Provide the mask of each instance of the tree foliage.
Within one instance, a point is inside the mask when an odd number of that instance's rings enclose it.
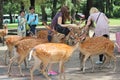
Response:
[[[89,15],[89,11],[92,6],[93,6],[97,7],[100,11],[104,12],[108,17],[120,17],[120,1],[118,0],[0,0],[3,1],[3,14],[11,14],[9,15],[17,13],[18,15],[19,10],[23,9],[27,10],[25,11],[28,12],[29,6],[33,5],[33,7],[34,5],[36,9],[36,13],[38,13],[40,17],[41,15],[44,20],[47,17],[45,16],[49,17],[53,18],[53,17],[56,13],[61,7],[61,6],[66,5],[70,8],[71,14],[72,15],[77,11],[85,14],[86,15],[86,19]]]

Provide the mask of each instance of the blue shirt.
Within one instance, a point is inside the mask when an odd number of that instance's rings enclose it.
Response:
[[[36,14],[32,14],[30,13],[26,15],[26,19],[28,24],[31,25],[38,25],[38,15]]]

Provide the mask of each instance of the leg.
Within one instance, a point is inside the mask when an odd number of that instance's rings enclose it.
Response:
[[[79,54],[80,64],[80,70],[83,70],[83,66],[82,63],[85,56],[80,52]]]
[[[83,65],[83,72],[85,72],[85,65],[86,61],[89,57],[89,55],[85,55],[85,57],[84,57],[82,65]]]
[[[30,71],[31,79],[31,80],[35,80],[33,78],[33,73],[37,68],[38,70],[41,63],[41,61],[36,58],[34,62],[34,64]],[[37,59],[37,60],[36,61],[36,59]]]
[[[104,55],[105,57],[104,63],[103,63],[101,67],[104,67],[106,63],[110,61],[110,57],[108,55]]]
[[[93,58],[91,57],[89,57],[91,61],[92,67],[92,72],[94,72],[94,67]]]
[[[48,75],[57,75],[57,73],[56,72],[52,70],[52,65],[54,64],[50,63],[48,67]]]
[[[36,27],[36,25],[31,25],[30,27],[30,31],[35,35]]]
[[[43,67],[42,71],[41,71],[44,76],[49,80],[51,80],[51,78],[49,78],[46,72],[46,69],[48,65],[48,63],[44,63],[43,61]]]
[[[25,57],[24,62],[25,68],[29,67],[28,66],[28,64],[26,59]]]
[[[59,80],[62,80],[62,74],[64,79],[65,80],[65,76],[64,69],[64,64],[61,60],[59,63],[59,74],[60,72]]]
[[[109,53],[109,55],[114,61],[114,67],[113,71],[117,70],[116,69],[116,56],[115,58],[114,53]]]
[[[10,62],[8,66],[8,75],[10,75],[11,67],[12,63],[16,60],[16,57],[12,57],[10,60]]]
[[[103,54],[100,54],[99,57],[99,59],[102,63],[103,59]]]
[[[26,58],[22,56],[19,56],[18,61],[18,65],[19,71],[22,77],[23,75],[24,77],[23,71],[22,73],[21,65],[24,60],[26,64]],[[26,65],[25,64],[25,66],[26,66]]]
[[[5,54],[5,65],[7,65],[7,61],[6,63],[7,59],[8,50],[6,50],[4,54]]]
[[[20,73],[21,76],[24,76],[24,74],[23,74],[21,69],[21,65],[18,65],[18,66]]]

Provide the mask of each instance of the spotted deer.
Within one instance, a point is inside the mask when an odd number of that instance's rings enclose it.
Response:
[[[50,76],[49,78],[48,76],[46,71],[45,71],[47,66],[49,65],[47,64],[54,63],[59,63],[59,71],[60,75],[59,80],[62,80],[63,77],[65,80],[65,75],[64,70],[65,72],[64,68],[64,64],[72,55],[74,53],[79,50],[79,43],[79,42],[75,44],[77,45],[72,46],[66,45],[68,44],[60,43],[47,43],[41,44],[36,46],[30,51],[29,60],[31,60],[32,55],[34,59],[34,64],[30,71],[31,76],[31,80],[35,80],[33,78],[33,72],[37,69],[38,69],[42,61],[43,65],[43,67],[41,71],[45,77],[49,80],[51,80]]]
[[[104,54],[105,58],[106,58],[104,63],[103,66],[109,61],[112,60],[114,61],[114,72],[116,69],[116,58],[114,52],[114,45],[115,47],[114,42],[111,41],[111,40],[104,37],[91,37],[93,38],[89,38],[80,44],[80,51],[83,56],[82,63],[82,67],[80,68],[83,68],[83,72],[85,72],[85,66],[86,60],[90,57],[92,59],[92,56],[103,54]],[[92,60],[92,72],[94,71],[94,65]]]

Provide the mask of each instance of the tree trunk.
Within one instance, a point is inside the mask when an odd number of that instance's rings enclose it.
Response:
[[[2,25],[3,23],[3,0],[0,0],[0,29],[4,28],[3,27]]]
[[[86,19],[87,19],[89,15],[89,11],[90,9],[93,5],[93,0],[87,0],[87,4],[85,13]]]
[[[35,6],[35,0],[30,0],[31,7],[32,6],[36,7]]]
[[[53,4],[52,15],[52,19],[54,17],[57,11],[56,8],[57,10],[56,6],[57,8],[57,4],[58,0],[53,0]]]
[[[24,4],[21,0],[21,10],[24,10]]]
[[[47,15],[45,10],[45,6],[43,5],[41,5],[42,17],[42,22],[48,23],[47,22]]]

